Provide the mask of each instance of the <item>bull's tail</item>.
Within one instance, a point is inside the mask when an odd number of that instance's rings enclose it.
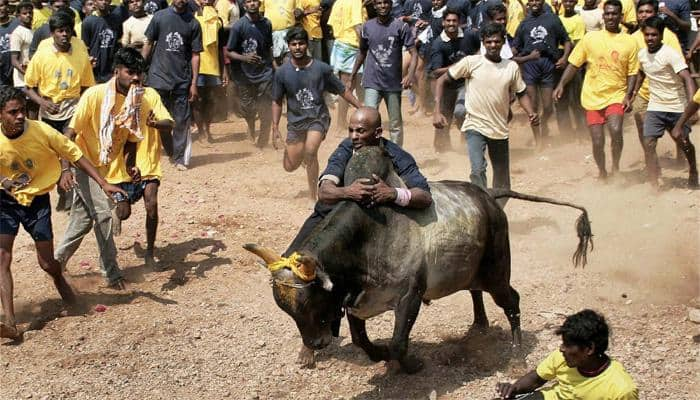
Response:
[[[583,268],[587,263],[587,255],[590,244],[590,250],[593,251],[593,236],[587,211],[584,207],[572,203],[560,201],[554,199],[538,196],[520,193],[507,189],[493,188],[487,190],[495,199],[502,198],[511,198],[534,202],[546,203],[570,207],[580,210],[582,213],[578,218],[576,222],[576,229],[579,240],[577,248],[572,257],[572,261],[575,267],[580,264]]]

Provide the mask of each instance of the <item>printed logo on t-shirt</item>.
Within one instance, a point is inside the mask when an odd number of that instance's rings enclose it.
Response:
[[[143,5],[144,9],[147,14],[151,15],[158,11],[159,7],[158,3],[150,1],[146,3]]]
[[[2,36],[0,36],[0,53],[4,53],[9,51],[10,49],[10,35],[9,33]]]
[[[376,60],[378,65],[383,68],[390,68],[392,65],[391,60],[391,56],[393,51],[394,43],[397,38],[389,36],[387,39],[389,43],[386,47],[384,44],[378,44],[376,48],[372,50],[372,52]]]
[[[314,97],[312,92],[308,88],[304,88],[300,90],[295,94],[295,99],[299,102],[300,108],[304,110],[309,109],[314,109]]]
[[[448,63],[451,65],[465,57],[466,55],[463,51],[459,50],[448,56]]]
[[[113,31],[110,29],[102,29],[104,30],[100,31],[98,35],[100,40],[100,48],[111,48],[113,45],[115,36]]]
[[[423,13],[422,3],[421,5],[420,2],[416,2],[414,5],[412,14],[411,15],[412,18],[418,19]]]
[[[254,38],[248,38],[243,41],[242,46],[243,54],[248,54],[257,53],[258,43]]]
[[[535,44],[543,42],[546,37],[547,37],[548,33],[546,29],[542,25],[535,27],[530,31],[530,36],[533,40],[532,44]]]
[[[166,39],[165,39],[167,46],[165,51],[174,52],[179,52],[183,46],[184,42],[179,32],[171,32],[166,35]]]

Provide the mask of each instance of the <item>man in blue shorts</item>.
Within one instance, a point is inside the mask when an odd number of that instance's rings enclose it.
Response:
[[[542,110],[541,122],[539,126],[532,126],[536,148],[541,151],[549,134],[548,121],[553,111],[552,102],[552,92],[555,85],[555,70],[563,70],[572,47],[570,39],[561,21],[557,15],[551,12],[545,12],[543,5],[545,0],[529,0],[528,5],[530,12],[520,24],[515,34],[512,44],[514,56],[513,60],[521,65],[523,79],[527,87],[528,96],[532,99],[534,111],[539,109],[538,92],[541,96]],[[563,51],[558,48],[563,45]]]
[[[308,43],[308,34],[302,27],[292,27],[287,33],[287,44],[292,57],[278,69],[274,76],[272,91],[272,128],[274,137],[279,137],[279,125],[284,100],[287,100],[287,134],[283,165],[286,171],[291,172],[297,169],[303,161],[306,167],[310,193],[310,197],[315,201],[317,196],[317,183],[319,168],[317,154],[320,144],[324,140],[330,124],[330,115],[323,97],[324,93],[328,92],[340,95],[357,109],[361,104],[352,94],[349,87],[345,87],[329,65],[319,60],[312,59],[307,53]]]
[[[34,240],[40,267],[50,275],[56,288],[65,303],[74,302],[74,293],[62,274],[61,265],[53,256],[53,239],[49,193],[58,183],[66,190],[70,189],[72,177],[68,168],[62,168],[60,159],[70,162],[82,170],[109,195],[116,193],[124,194],[122,190],[106,182],[84,156],[80,149],[66,137],[45,123],[26,119],[26,95],[17,88],[5,87],[0,90],[0,204],[0,298],[5,319],[0,324],[0,338],[18,339],[20,335],[16,327],[11,266],[13,244],[21,224]]]

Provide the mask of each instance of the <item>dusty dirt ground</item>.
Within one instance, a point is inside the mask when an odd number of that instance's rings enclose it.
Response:
[[[372,364],[359,348],[353,347],[344,321],[340,339],[317,355],[317,369],[299,369],[295,363],[300,337],[292,320],[273,303],[268,274],[240,245],[252,241],[283,252],[309,213],[304,170],[286,174],[281,167],[282,151],[257,151],[246,137],[242,121],[214,125],[213,146],[196,145],[190,171],[178,172],[166,162],[160,200],[159,256],[168,269],[163,272],[148,271],[141,262],[145,237],[143,205],[137,204],[118,241],[120,264],[133,284],[128,294],[102,289],[94,238],[90,234],[68,266],[68,273],[84,304],[83,311],[62,317],[59,297],[37,265],[30,238],[23,231],[15,244],[13,267],[18,318],[26,340],[0,345],[0,399],[218,399],[222,398],[265,399],[490,399],[498,381],[519,377],[560,344],[553,332],[565,315],[587,307],[603,311],[613,329],[610,354],[622,362],[640,386],[641,399],[697,399],[700,326],[687,321],[687,304],[698,295],[699,219],[700,196],[684,187],[687,169],[672,167],[670,158],[675,152],[669,138],[662,139],[659,148],[663,169],[663,190],[657,194],[641,181],[642,156],[631,119],[627,121],[621,174],[610,184],[597,183],[589,142],[561,144],[553,123],[555,145],[537,155],[528,144],[532,133],[517,120],[510,139],[513,189],[575,202],[589,208],[596,245],[586,269],[574,269],[570,261],[577,241],[573,225],[579,213],[572,209],[510,200],[506,208],[510,223],[512,254],[512,285],[520,292],[526,359],[510,357],[510,335],[505,316],[486,295],[486,308],[492,325],[486,334],[468,333],[472,318],[471,297],[461,292],[423,307],[411,336],[410,351],[425,360],[425,370],[413,376],[399,374],[384,363]],[[467,157],[455,128],[452,133],[453,152],[438,156],[433,152],[431,118],[406,117],[406,145],[430,180],[468,178]],[[386,341],[391,335],[393,316],[388,313],[367,324],[372,338]],[[330,132],[321,149],[321,167],[342,136]],[[54,214],[55,241],[60,240],[67,222],[66,214]],[[94,310],[98,303],[107,307],[102,313]]]

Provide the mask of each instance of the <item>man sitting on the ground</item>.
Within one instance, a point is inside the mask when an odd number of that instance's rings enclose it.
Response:
[[[500,399],[538,400],[554,400],[564,398],[607,400],[638,400],[638,391],[636,385],[620,363],[605,354],[608,347],[609,329],[604,317],[592,310],[586,309],[567,317],[563,324],[555,333],[562,336],[562,344],[559,349],[553,352],[533,370],[514,383],[499,383],[496,388]],[[535,390],[540,387],[552,379],[557,381],[556,385],[537,391]]]

